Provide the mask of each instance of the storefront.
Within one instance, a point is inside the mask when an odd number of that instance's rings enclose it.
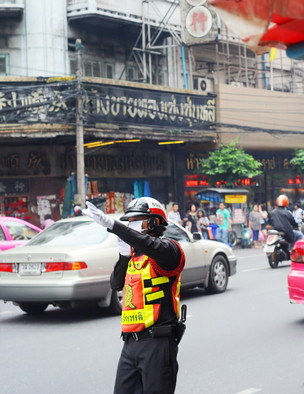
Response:
[[[104,197],[107,212],[120,212],[131,198],[149,193],[165,204],[179,199],[182,206],[184,205],[184,190],[183,179],[185,171],[184,159],[188,144],[209,142],[214,140],[215,105],[215,96],[210,94],[175,89],[167,89],[155,86],[98,79],[83,79],[82,88],[84,106],[82,107],[87,198]],[[75,114],[77,91],[76,79],[72,78],[16,79],[9,81],[9,77],[0,83],[0,130],[3,142],[0,149],[1,214],[23,217],[38,225],[45,214],[51,213],[54,219],[59,219],[66,185],[71,176],[77,177],[76,119]],[[77,204],[77,190],[74,195]]]
[[[290,163],[295,151],[274,151],[270,152],[258,151],[250,151],[249,153],[262,164],[261,169],[264,173],[253,179],[248,178],[240,179],[235,178],[235,187],[240,188],[246,188],[249,192],[248,199],[249,203],[266,203],[269,211],[273,208],[276,197],[280,194],[285,193],[289,198],[291,208],[296,201],[304,205],[304,174],[299,174],[296,170]],[[207,156],[192,152],[186,156],[186,171],[184,179],[185,195],[186,206],[188,206],[195,201],[194,195],[198,191],[205,187],[226,187],[225,179],[214,185],[211,184],[207,176],[201,173],[200,160]]]

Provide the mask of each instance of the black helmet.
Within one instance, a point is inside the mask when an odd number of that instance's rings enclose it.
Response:
[[[139,216],[156,217],[160,219],[160,224],[167,226],[168,223],[165,211],[163,207],[157,200],[150,197],[143,197],[132,200],[129,204],[124,215],[119,220],[126,221],[133,217]]]

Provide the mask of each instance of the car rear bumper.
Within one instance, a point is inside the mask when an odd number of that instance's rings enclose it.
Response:
[[[304,271],[301,271],[291,270],[288,276],[288,286],[290,302],[293,303],[297,303],[304,304]]]
[[[48,303],[64,301],[89,300],[100,299],[104,298],[108,295],[110,288],[109,280],[101,281],[64,281],[60,280],[60,283],[52,282],[48,281],[47,283],[33,283],[33,282],[18,284],[18,282],[0,281],[0,299],[5,301],[22,302],[50,302]]]

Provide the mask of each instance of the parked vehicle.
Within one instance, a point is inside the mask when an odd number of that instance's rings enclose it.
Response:
[[[7,251],[0,254],[0,299],[13,302],[27,313],[42,313],[49,304],[60,307],[72,306],[84,302],[93,302],[102,307],[110,307],[113,313],[121,313],[122,292],[112,292],[110,285],[110,275],[118,258],[118,250],[117,237],[86,216],[81,216],[58,221],[44,231],[23,247]],[[212,293],[221,293],[225,291],[228,283],[228,277],[236,273],[236,259],[231,248],[222,243],[208,240],[203,240],[200,233],[191,234],[176,223],[170,222],[164,235],[178,241],[184,250],[186,257],[186,265],[181,277],[183,288],[203,287]]]
[[[295,303],[304,304],[304,239],[296,242],[291,252],[291,269],[288,275],[288,286],[290,302]]]
[[[11,217],[0,217],[0,251],[2,251],[24,245],[26,243],[36,235],[42,231],[40,228],[26,221],[17,218]]]
[[[279,263],[281,262],[290,260],[290,243],[287,241],[285,233],[273,229],[269,229],[266,241],[264,248],[264,252],[266,253],[270,267],[273,268],[277,268]]]

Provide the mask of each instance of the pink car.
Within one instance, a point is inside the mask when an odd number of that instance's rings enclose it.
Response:
[[[30,223],[23,220],[11,217],[0,217],[0,251],[2,251],[24,245],[26,243],[37,234],[42,231],[40,228]]]
[[[291,255],[291,270],[288,275],[288,286],[290,302],[293,303],[297,303],[304,304],[304,239],[303,239],[296,242],[292,250]]]

